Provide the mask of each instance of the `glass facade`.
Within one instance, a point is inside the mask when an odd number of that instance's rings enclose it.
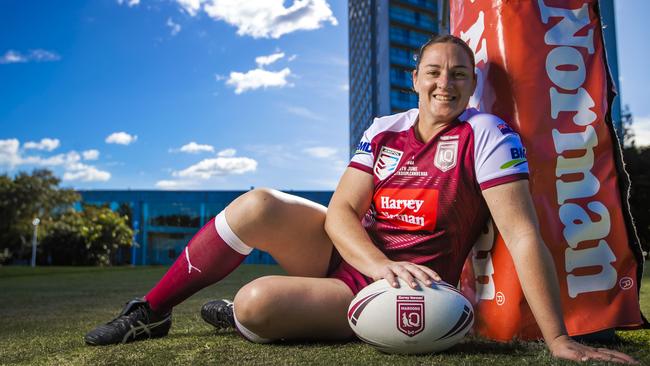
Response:
[[[184,248],[195,233],[221,211],[231,202],[246,191],[106,191],[79,191],[82,198],[81,204],[107,205],[112,209],[129,216],[129,222],[135,233],[131,250],[118,253],[117,257],[120,264],[145,265],[170,265],[182,252]],[[293,191],[289,193],[315,201],[326,206],[334,192],[304,191]],[[243,263],[276,263],[273,259],[266,253],[254,250]]]
[[[374,117],[396,113],[417,107],[417,95],[413,92],[411,73],[415,65],[414,56],[419,48],[423,44],[434,34],[448,32],[448,0],[349,0],[350,72],[350,155],[353,154],[363,133],[372,122]]]

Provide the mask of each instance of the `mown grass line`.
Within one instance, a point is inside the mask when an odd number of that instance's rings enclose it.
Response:
[[[385,355],[360,342],[336,343],[302,343],[258,345],[247,342],[231,331],[217,332],[201,320],[199,313],[200,306],[209,299],[225,297],[232,298],[241,285],[263,274],[278,274],[282,271],[276,266],[244,265],[219,284],[205,289],[174,309],[174,325],[168,337],[123,345],[104,347],[88,347],[83,342],[83,334],[96,325],[109,320],[118,313],[125,301],[145,293],[164,273],[165,267],[151,267],[82,268],[76,267],[44,268],[0,267],[0,364],[49,365],[99,365],[227,364],[243,365],[254,364],[293,365],[298,364],[349,365],[365,364],[372,365],[474,365],[478,364],[499,365],[554,365],[573,364],[552,359],[542,344],[517,342],[506,344],[497,343],[471,337],[449,351],[439,355],[411,356]],[[630,353],[646,364],[650,364],[650,330],[619,332],[620,342],[607,346]],[[650,280],[646,275],[641,294],[641,302],[644,313],[650,315]]]

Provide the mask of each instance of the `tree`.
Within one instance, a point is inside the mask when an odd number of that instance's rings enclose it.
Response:
[[[74,211],[73,204],[80,201],[81,197],[73,190],[58,187],[60,181],[50,170],[35,170],[31,173],[19,172],[13,179],[6,175],[0,175],[0,264],[12,261],[27,261],[31,254],[31,241],[33,233],[32,221],[36,216],[40,218],[39,233],[40,242],[38,259],[40,263],[66,265],[72,264],[81,265],[111,265],[114,261],[114,257],[119,248],[130,247],[133,234],[128,222],[129,217],[112,211],[107,207],[84,206],[82,211]]]
[[[18,173],[13,179],[6,175],[0,175],[0,264],[12,259],[19,260],[26,260],[31,254],[31,240],[33,233],[32,220],[36,217],[40,217],[39,235],[46,235],[53,222],[54,217],[71,208],[74,202],[79,201],[80,196],[71,189],[63,189],[58,187],[60,181],[50,170],[34,170],[31,174],[24,172]]]
[[[622,113],[623,137],[624,146],[623,149],[623,155],[625,163],[625,168],[630,178],[631,183],[630,198],[629,197],[631,211],[643,250],[647,252],[650,248],[650,147],[637,147],[635,143],[634,135],[631,129],[633,118],[627,105]]]
[[[48,235],[41,241],[43,254],[40,258],[46,258],[49,263],[56,265],[113,265],[115,255],[120,248],[126,248],[131,247],[133,232],[128,223],[128,217],[122,216],[106,207],[99,207],[86,204],[81,212],[74,211],[63,214],[52,226]]]

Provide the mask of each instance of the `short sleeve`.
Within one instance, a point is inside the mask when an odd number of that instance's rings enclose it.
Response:
[[[371,131],[373,128],[374,122],[364,133],[360,141],[357,146],[354,154],[348,166],[354,168],[361,170],[370,174],[372,174],[372,170],[374,161],[374,152],[372,146],[372,135]]]
[[[528,179],[529,172],[525,149],[522,144],[520,136],[503,121],[491,114],[480,113],[467,120],[472,126],[474,133],[474,161],[477,180],[482,190],[502,184],[523,179]]]

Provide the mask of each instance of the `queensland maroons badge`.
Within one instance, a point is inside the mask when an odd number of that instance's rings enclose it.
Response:
[[[403,154],[403,152],[398,150],[382,146],[375,164],[373,169],[375,174],[380,181],[386,178],[396,171],[398,165]]]
[[[424,330],[424,318],[425,314],[424,307],[425,302],[424,300],[424,296],[410,296],[398,295],[396,300],[397,306],[397,326],[399,331],[410,337],[413,337]]]
[[[458,147],[458,140],[454,141],[441,141],[438,143],[434,160],[434,165],[443,172],[445,172],[453,168],[457,165]]]

